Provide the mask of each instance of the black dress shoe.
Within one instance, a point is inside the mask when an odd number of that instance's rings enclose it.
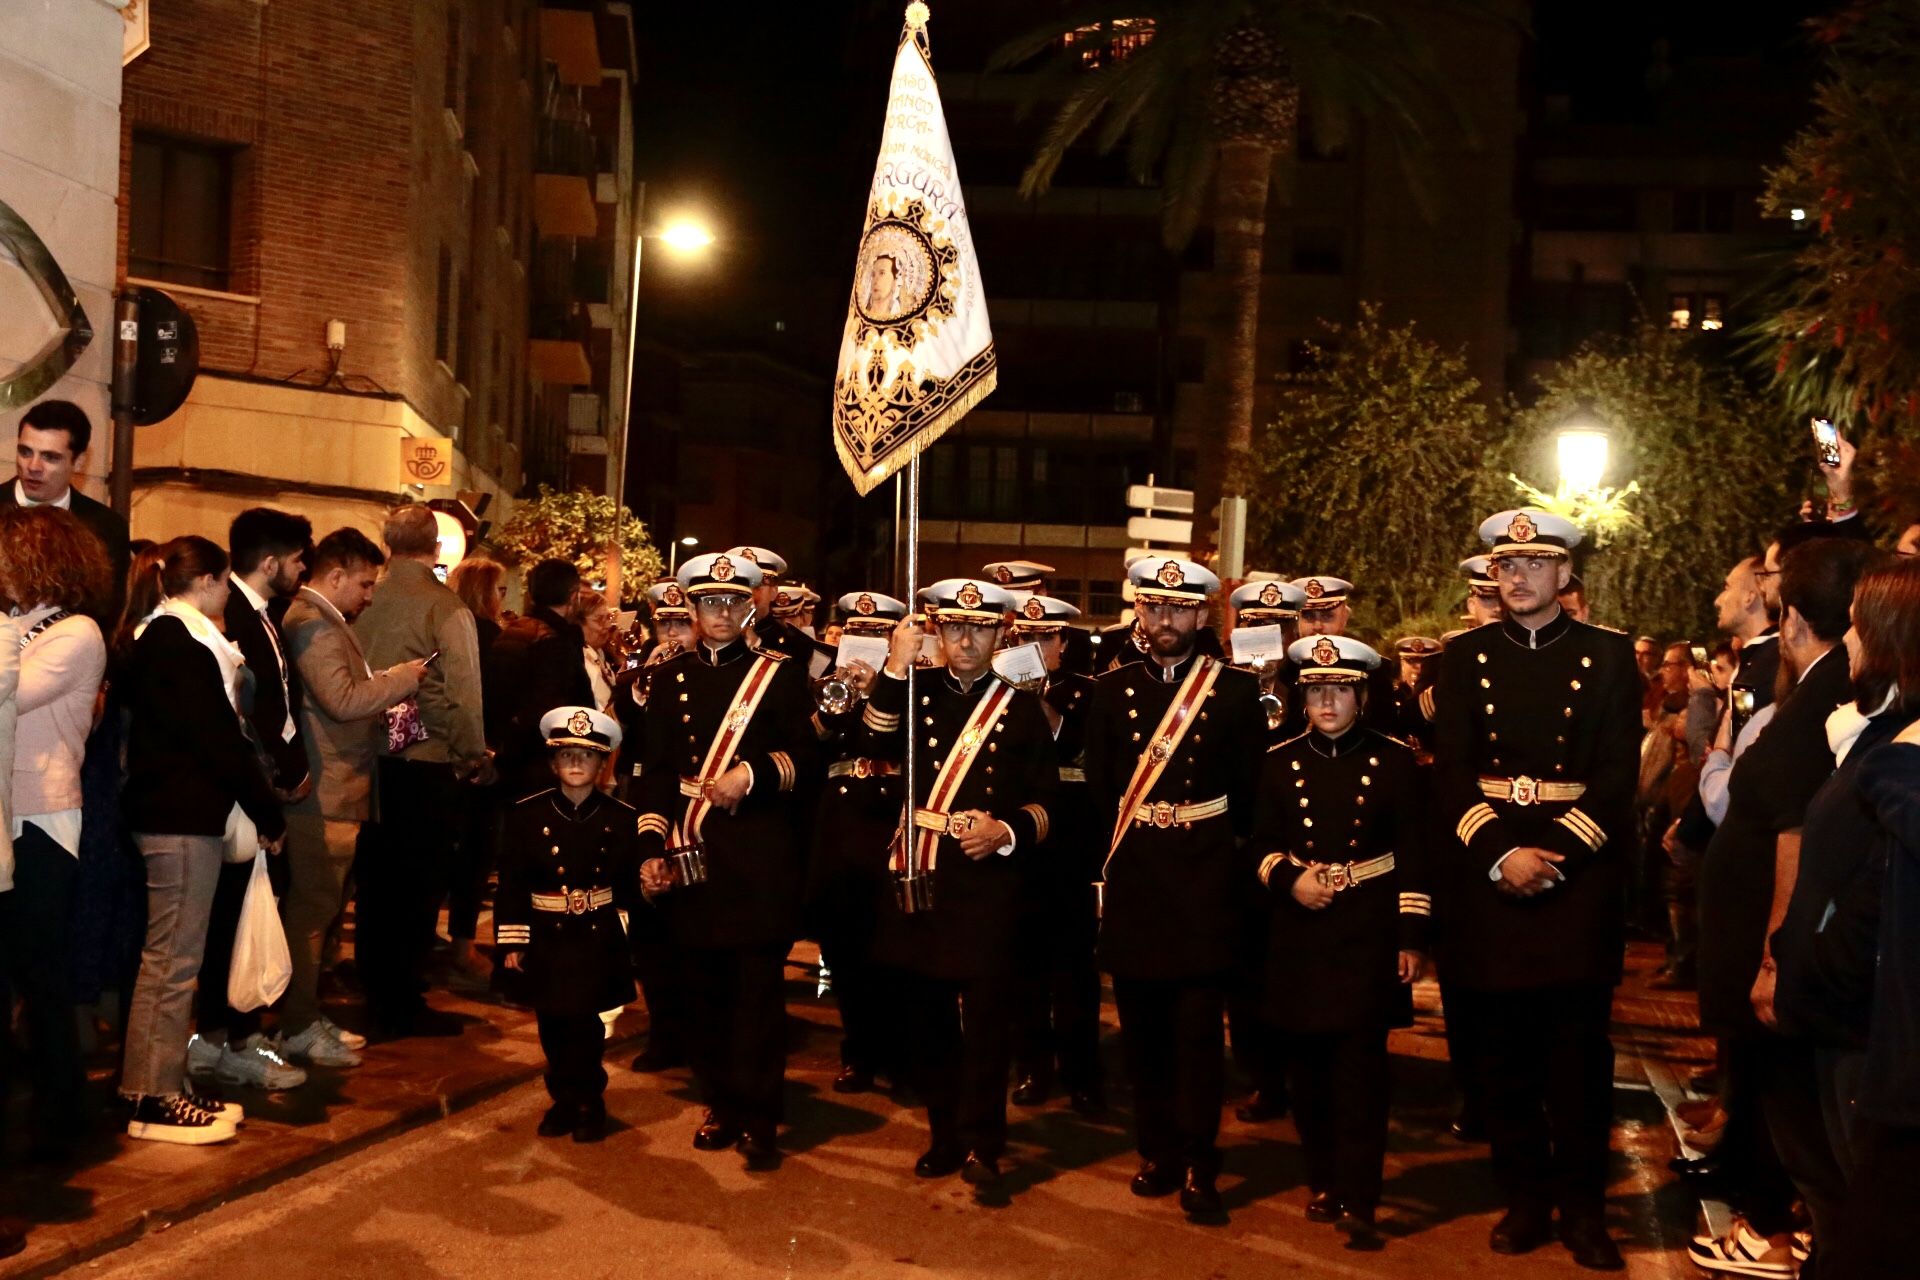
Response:
[[[1489,1246],[1493,1252],[1508,1255],[1522,1255],[1531,1252],[1547,1242],[1551,1235],[1551,1220],[1548,1214],[1528,1210],[1514,1209],[1503,1216],[1490,1233]]]
[[[675,1069],[684,1065],[684,1057],[678,1053],[664,1048],[657,1048],[651,1045],[632,1060],[631,1069],[638,1073],[657,1073]]]
[[[693,1145],[698,1151],[720,1151],[730,1149],[738,1143],[741,1135],[738,1127],[721,1121],[710,1112],[693,1137]]]
[[[940,1143],[936,1143],[923,1153],[914,1166],[916,1176],[927,1178],[946,1177],[958,1171],[967,1163],[967,1156],[963,1150]]]
[[[1560,1239],[1577,1265],[1587,1269],[1609,1271],[1621,1270],[1626,1266],[1617,1246],[1608,1234],[1602,1222],[1591,1219],[1577,1219],[1571,1223],[1563,1222],[1560,1229]]]
[[[996,1187],[1001,1181],[1001,1172],[997,1158],[985,1156],[977,1152],[967,1154],[962,1171],[963,1180],[970,1185],[983,1189]]]
[[[1286,1117],[1288,1106],[1285,1098],[1272,1096],[1265,1090],[1255,1093],[1252,1099],[1236,1108],[1235,1117],[1243,1123],[1261,1123]]]
[[[1342,1206],[1333,1226],[1336,1231],[1347,1237],[1350,1247],[1364,1249],[1379,1247],[1382,1242],[1375,1224],[1375,1211],[1370,1207],[1354,1207]]]
[[[580,1115],[579,1109],[571,1104],[554,1103],[545,1113],[536,1130],[537,1134],[542,1137],[556,1137],[563,1136],[573,1131],[579,1123]]]
[[[872,1072],[850,1065],[844,1065],[838,1073],[832,1083],[833,1092],[844,1094],[853,1094],[869,1092],[874,1088],[874,1077]]]
[[[1180,1192],[1180,1206],[1192,1221],[1205,1223],[1225,1221],[1224,1205],[1216,1188],[1214,1174],[1189,1169]]]
[[[773,1134],[748,1134],[741,1135],[736,1148],[745,1159],[747,1168],[753,1171],[767,1171],[779,1167],[780,1155]]]
[[[1487,1137],[1484,1125],[1477,1110],[1473,1107],[1463,1106],[1449,1125],[1449,1131],[1454,1138],[1462,1142],[1481,1143],[1486,1141]]]
[[[1144,1162],[1129,1184],[1133,1195],[1145,1198],[1157,1198],[1169,1195],[1180,1189],[1183,1178],[1183,1170],[1178,1166],[1162,1162],[1149,1160]]]
[[[1305,1215],[1309,1221],[1325,1224],[1335,1222],[1341,1214],[1341,1207],[1330,1192],[1322,1191],[1314,1194],[1306,1206]]]
[[[1047,1101],[1050,1091],[1050,1082],[1038,1074],[1026,1074],[1021,1077],[1012,1092],[1011,1097],[1014,1104],[1025,1107],[1035,1107],[1043,1105]]]
[[[587,1144],[600,1142],[605,1138],[607,1129],[607,1115],[604,1105],[596,1104],[582,1109],[577,1126],[573,1129],[572,1138],[575,1143]]]

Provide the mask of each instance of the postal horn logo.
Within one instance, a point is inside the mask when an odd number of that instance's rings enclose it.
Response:
[[[566,725],[570,733],[576,736],[584,736],[590,733],[593,727],[591,716],[585,709],[575,711]]]
[[[724,554],[716,558],[712,564],[710,571],[711,578],[715,581],[724,582],[731,581],[735,572],[734,566],[730,558]]]
[[[1532,541],[1537,535],[1538,529],[1525,511],[1517,514],[1510,523],[1507,536],[1514,542],[1525,543]]]
[[[1337,665],[1340,659],[1340,654],[1336,645],[1328,638],[1323,636],[1316,644],[1313,649],[1311,655],[1315,663],[1323,667],[1331,667]]]
[[[419,438],[409,444],[404,458],[405,468],[413,482],[423,484],[438,484],[445,478],[449,470],[449,465],[438,449],[436,440]]]
[[[855,601],[855,612],[863,616],[872,616],[875,612],[876,606],[871,594],[862,593]]]
[[[1033,621],[1040,621],[1045,619],[1045,608],[1037,597],[1029,597],[1023,606],[1023,613],[1026,618]]]
[[[956,602],[962,608],[970,610],[979,608],[984,597],[977,585],[971,582],[966,582],[956,594]]]
[[[783,589],[776,592],[774,605],[779,608],[787,608],[801,603],[800,597]]]
[[[1185,582],[1184,574],[1178,562],[1173,560],[1167,560],[1162,566],[1156,575],[1159,582],[1166,587],[1175,588],[1183,586]]]
[[[1271,608],[1280,604],[1282,597],[1280,590],[1277,584],[1270,582],[1261,588],[1258,598],[1260,604]]]
[[[1012,571],[1007,565],[1003,564],[994,567],[994,577],[996,582],[1003,585],[1009,584],[1013,579]]]
[[[1308,580],[1305,589],[1307,596],[1316,600],[1325,594],[1325,587],[1316,577]]]
[[[684,605],[685,597],[677,582],[670,582],[664,588],[662,594],[662,605],[669,607],[680,607]]]

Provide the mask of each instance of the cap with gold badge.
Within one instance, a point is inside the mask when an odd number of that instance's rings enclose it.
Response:
[[[1023,635],[1040,636],[1060,632],[1074,619],[1080,616],[1081,611],[1070,603],[1050,596],[1036,594],[1029,596],[1014,607],[1014,628]]]
[[[700,554],[682,562],[677,571],[677,579],[683,591],[690,597],[726,592],[749,593],[762,582],[762,571],[756,562],[734,551]]]
[[[1424,661],[1436,656],[1441,652],[1442,646],[1441,641],[1425,636],[1404,636],[1394,642],[1394,652],[1399,658],[1416,661]]]
[[[570,705],[553,708],[541,718],[539,729],[549,749],[578,748],[601,754],[611,754],[622,742],[622,732],[618,722],[608,715],[594,708]]]
[[[981,572],[994,583],[1014,593],[1041,591],[1045,585],[1045,579],[1056,572],[1054,566],[1026,560],[1008,560],[991,562],[983,566]]]
[[[941,624],[951,621],[998,625],[1014,607],[1014,601],[1006,589],[994,583],[962,578],[949,578],[920,589],[918,595]]]
[[[1235,589],[1230,597],[1239,624],[1245,626],[1270,625],[1295,618],[1307,598],[1304,590],[1290,582],[1275,580],[1250,581]]]
[[[758,567],[765,583],[771,584],[782,578],[788,572],[788,565],[785,559],[765,546],[743,545],[731,550],[730,554],[750,561]]]
[[[664,577],[653,584],[648,590],[648,596],[654,618],[686,618],[691,617],[687,594],[675,577]]]
[[[1151,554],[1131,560],[1127,567],[1128,579],[1134,590],[1136,600],[1200,606],[1221,585],[1217,576],[1204,566],[1187,559]]]
[[[851,592],[840,597],[836,603],[845,631],[861,635],[889,635],[897,622],[906,616],[908,609],[904,601],[880,592]]]
[[[1300,589],[1305,595],[1300,610],[1309,612],[1332,609],[1346,603],[1348,596],[1354,589],[1354,584],[1344,579],[1327,575],[1316,575],[1294,579],[1291,585]]]
[[[1491,557],[1487,555],[1476,555],[1459,561],[1458,570],[1466,579],[1471,590],[1477,593],[1497,593],[1498,583],[1491,577]]]
[[[1324,634],[1300,638],[1287,649],[1287,656],[1297,669],[1297,680],[1300,684],[1363,683],[1380,664],[1380,655],[1370,646],[1352,637]]]
[[[777,587],[769,612],[774,617],[791,621],[805,617],[810,618],[813,605],[819,601],[818,595],[804,583],[783,583]]]
[[[1571,549],[1579,544],[1582,536],[1578,526],[1564,517],[1530,508],[1502,512],[1490,517],[1481,524],[1478,535],[1490,546],[1489,556],[1494,560],[1515,556],[1536,556],[1554,558],[1568,558]]]

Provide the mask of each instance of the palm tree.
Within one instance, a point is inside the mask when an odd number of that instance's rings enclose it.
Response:
[[[1220,431],[1220,448],[1202,449],[1195,504],[1195,554],[1212,550],[1212,507],[1222,494],[1244,494],[1251,455],[1258,327],[1267,203],[1274,165],[1292,158],[1303,112],[1320,147],[1342,147],[1359,119],[1379,130],[1395,150],[1417,200],[1425,196],[1417,165],[1428,123],[1445,115],[1464,129],[1414,33],[1413,15],[1489,13],[1479,0],[1138,0],[1092,0],[1010,41],[994,55],[996,70],[1024,66],[1052,50],[1033,86],[1033,98],[1060,103],[1023,177],[1021,191],[1029,199],[1045,192],[1070,148],[1090,133],[1103,154],[1123,143],[1133,178],[1163,185],[1163,238],[1170,249],[1183,249],[1211,201],[1215,269],[1230,303],[1209,319],[1208,364],[1203,396],[1206,420]]]

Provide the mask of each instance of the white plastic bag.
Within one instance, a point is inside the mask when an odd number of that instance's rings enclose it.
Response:
[[[291,979],[290,953],[268,875],[265,853],[256,854],[236,930],[228,983],[228,1002],[234,1009],[244,1012],[269,1006],[283,994]]]

